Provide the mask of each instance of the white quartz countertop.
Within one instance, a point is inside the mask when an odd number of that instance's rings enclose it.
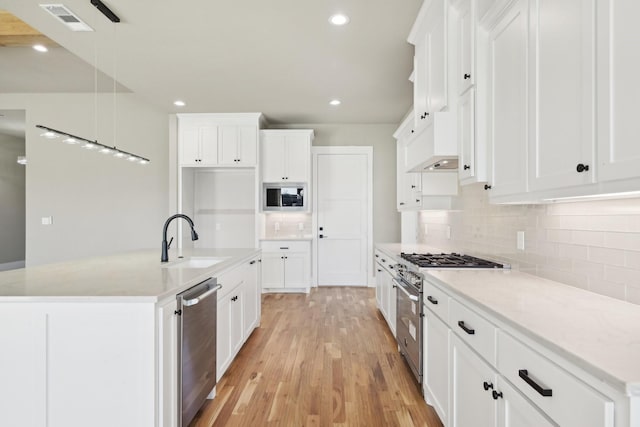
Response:
[[[623,392],[632,395],[640,395],[640,306],[514,270],[459,270],[429,269],[425,278],[436,283],[453,296],[461,297],[474,304],[499,320],[510,326]],[[410,251],[423,252],[431,250],[440,253],[439,249],[421,245],[381,244],[376,247],[391,256]]]
[[[309,241],[313,240],[313,236],[311,235],[284,235],[280,236],[263,237],[258,240],[262,241]]]
[[[199,249],[182,251],[183,258],[179,258],[176,251],[169,251],[169,263],[160,263],[160,249],[134,251],[116,255],[97,257],[0,272],[0,303],[13,301],[24,302],[53,301],[77,301],[81,300],[155,302],[177,294],[204,280],[254,257],[260,253],[260,249]],[[193,257],[201,259],[225,258],[216,264],[205,268],[194,268],[178,264]]]

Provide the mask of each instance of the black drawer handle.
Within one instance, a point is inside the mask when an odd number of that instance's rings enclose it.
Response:
[[[523,369],[518,371],[519,375],[522,379],[542,396],[552,396],[552,389],[547,389],[538,384],[534,379],[530,377],[527,370]]]
[[[493,389],[493,384],[485,381],[484,383],[483,381],[483,387],[485,391],[488,391],[489,389]]]
[[[252,260],[252,262],[251,260],[249,264],[252,265],[256,263],[256,260]]]
[[[377,269],[378,272],[382,272],[382,269]]]
[[[475,330],[466,326],[464,321],[458,321],[458,326],[462,329],[468,334],[470,335],[474,335],[475,334]]]
[[[470,79],[471,77],[471,75],[469,74],[464,74],[463,78],[466,80],[466,79]]]
[[[468,170],[470,169],[470,165],[463,165],[463,170]]]
[[[587,171],[589,171],[589,165],[581,164],[581,163],[576,166],[576,169],[579,174],[580,173]]]
[[[494,400],[496,400],[503,397],[503,393],[495,390],[492,391],[492,396]]]
[[[432,297],[433,296],[428,296],[427,299],[429,302],[435,305],[439,304],[438,303],[438,300]]]

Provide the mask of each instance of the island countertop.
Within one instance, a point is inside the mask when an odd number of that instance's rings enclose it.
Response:
[[[0,302],[24,302],[65,301],[79,301],[98,300],[102,302],[114,301],[156,302],[181,292],[210,277],[214,277],[219,273],[259,254],[261,250],[252,248],[232,249],[198,249],[182,251],[182,258],[178,258],[178,251],[170,251],[168,263],[160,263],[160,251],[156,249],[138,250],[115,255],[95,257],[20,269],[0,272]],[[203,268],[188,267],[186,261],[193,257],[203,259],[217,258],[222,260],[213,265]]]

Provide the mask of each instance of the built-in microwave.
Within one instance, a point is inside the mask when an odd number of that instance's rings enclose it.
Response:
[[[262,206],[264,211],[303,211],[307,209],[308,203],[306,195],[307,183],[263,183]]]

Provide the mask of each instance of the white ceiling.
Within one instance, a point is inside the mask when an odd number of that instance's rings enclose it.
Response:
[[[97,31],[90,33],[72,32],[40,8],[36,0],[0,0],[0,8],[9,11],[84,60],[55,73],[35,82],[28,72],[0,78],[1,92],[93,91],[93,76],[90,71],[97,58],[97,67],[157,107],[168,112],[263,112],[271,123],[399,123],[412,104],[412,87],[408,79],[412,69],[413,48],[405,41],[423,0],[137,0],[108,0],[104,2],[123,20],[120,24],[112,24],[87,0],[65,0],[64,4]],[[16,69],[43,68],[32,60],[51,61],[43,56],[6,51],[13,48],[0,48],[3,68],[7,57]],[[329,26],[328,17],[335,12],[345,12],[352,20],[346,27]],[[181,109],[171,105],[175,99],[183,99],[188,105]],[[332,108],[328,103],[332,98],[340,98],[342,105]]]

